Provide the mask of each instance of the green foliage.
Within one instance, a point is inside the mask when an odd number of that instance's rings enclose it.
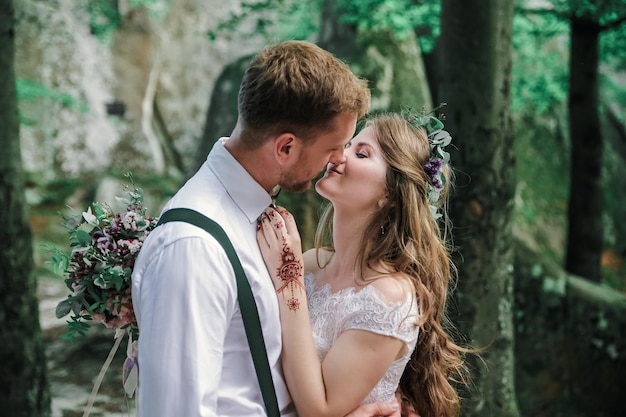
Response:
[[[566,19],[570,16],[589,18],[603,25],[611,24],[617,18],[624,15],[626,1],[622,0],[549,0],[549,6],[544,9],[556,14]]]
[[[544,9],[518,9],[526,14],[531,13],[536,15],[549,16],[558,19],[567,24],[572,17],[584,18],[596,23],[601,31],[601,42],[602,60],[605,62],[617,58],[623,61],[626,59],[626,0],[552,0],[548,3],[552,6]]]
[[[118,27],[122,21],[122,17],[114,2],[103,0],[88,0],[83,4],[89,15],[89,24],[92,34],[100,39],[105,39],[109,35],[111,31]]]
[[[602,61],[617,71],[626,71],[626,22],[613,30],[603,32],[600,37],[600,52]]]
[[[567,99],[568,79],[568,67],[564,64],[567,52],[564,47],[569,29],[568,24],[554,15],[528,15],[517,13],[514,18],[513,36],[512,107],[514,111],[544,114],[554,107]]]
[[[65,106],[77,108],[83,111],[87,111],[88,108],[86,103],[80,101],[69,95],[47,87],[40,83],[34,81],[18,78],[16,81],[18,100],[23,101],[31,101],[38,98],[49,98],[55,101],[59,102]]]
[[[29,187],[36,188],[42,190],[41,197],[38,201],[37,204],[41,206],[53,206],[59,202],[65,202],[81,185],[81,179],[68,177],[59,177],[43,182],[39,179],[34,178],[27,173],[28,177]]]
[[[617,71],[626,69],[626,20],[626,0],[603,0],[599,1],[579,0],[552,0],[547,8],[519,8],[515,16],[513,41],[514,55],[512,92],[514,111],[529,111],[543,114],[559,103],[567,99],[568,68],[564,64],[567,58],[569,38],[569,24],[571,16],[584,17],[597,23],[601,32],[600,40],[602,64]],[[626,89],[622,86],[610,86],[603,80],[602,89],[615,88],[616,94]]]
[[[278,18],[278,24],[275,32],[274,37],[278,39],[291,39],[302,40],[310,38],[314,34],[319,32],[319,18],[320,8],[319,1],[303,1],[293,0],[285,2],[285,7],[281,9]]]
[[[232,12],[229,17],[218,24],[215,30],[207,33],[208,38],[213,41],[226,34],[235,32],[246,37],[259,35],[278,40],[289,39],[306,39],[319,30],[318,24],[322,1],[318,0],[304,2],[297,0],[262,0],[260,1],[242,1],[239,12]]]
[[[369,31],[381,31],[392,30],[398,40],[403,40],[408,32],[420,27],[426,50],[430,51],[434,45],[434,40],[439,33],[440,0],[429,0],[417,2],[410,0],[337,0],[337,10],[341,15],[341,20],[346,23],[353,24],[360,30]]]
[[[61,274],[65,272],[69,266],[70,262],[70,258],[67,253],[60,249],[55,245],[49,242],[41,242],[42,248],[50,255],[50,259],[44,263],[52,265],[53,269],[56,274]]]
[[[61,103],[63,106],[74,109],[83,113],[86,113],[89,109],[86,103],[68,94],[60,92],[54,89],[49,88],[42,84],[34,81],[20,78],[17,78],[16,85],[18,100],[18,105],[21,103],[33,101],[37,99],[49,99],[55,102]],[[26,116],[20,111],[20,122],[25,125],[35,125],[34,121]]]
[[[335,6],[342,22],[354,25],[360,30],[371,31],[384,31],[391,30],[398,39],[403,39],[408,31],[417,31],[422,51],[431,52],[439,33],[440,0],[425,0],[417,2],[413,0],[337,0]],[[215,31],[210,31],[207,35],[211,41],[227,33],[236,32],[248,37],[260,35],[273,39],[307,39],[319,31],[319,21],[323,0],[304,2],[297,0],[265,0],[261,1],[244,1],[238,13],[231,13],[229,18],[219,23]]]
[[[415,30],[422,53],[430,53],[434,49],[437,38],[440,36],[441,29],[440,25],[441,7],[441,0],[425,0],[419,3],[421,4],[415,6],[415,13],[417,13],[417,25],[415,26]]]
[[[337,8],[341,15],[344,22],[356,25],[360,30],[373,31],[385,30],[391,28],[399,39],[403,39],[405,32],[413,29],[418,24],[416,8],[412,7],[411,0],[363,0],[359,1],[347,0],[337,0]]]

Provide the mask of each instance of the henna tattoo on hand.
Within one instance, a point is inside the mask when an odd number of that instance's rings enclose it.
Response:
[[[301,260],[297,259],[292,249],[288,246],[284,237],[283,238],[283,250],[281,256],[281,264],[277,270],[277,275],[280,279],[282,285],[275,291],[279,294],[283,293],[283,297],[285,297],[285,291],[289,289],[291,297],[286,300],[288,308],[293,311],[298,310],[300,305],[300,300],[295,298],[295,291],[298,287],[304,291],[304,286],[300,279],[303,270],[303,266]]]

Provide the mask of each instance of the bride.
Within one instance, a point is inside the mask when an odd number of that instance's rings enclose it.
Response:
[[[283,364],[286,380],[300,417],[343,416],[361,404],[392,400],[397,391],[422,416],[456,416],[460,413],[459,397],[449,381],[465,372],[462,357],[466,350],[455,344],[444,330],[444,313],[448,284],[453,268],[439,224],[451,172],[444,147],[451,140],[440,121],[431,116],[387,114],[370,118],[346,149],[341,163],[328,165],[326,173],[316,184],[316,191],[330,202],[318,228],[316,247],[302,255],[300,238],[292,215],[283,208],[268,208],[260,221],[257,238],[279,298],[283,345]]]

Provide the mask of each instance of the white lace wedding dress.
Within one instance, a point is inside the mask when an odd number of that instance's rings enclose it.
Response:
[[[316,289],[314,275],[307,273],[304,277],[315,346],[321,362],[338,336],[345,330],[354,329],[364,330],[401,339],[406,344],[407,352],[404,356],[394,361],[383,377],[362,403],[367,403],[392,400],[400,379],[417,341],[418,329],[415,325],[418,311],[415,297],[408,295],[406,300],[401,303],[389,302],[373,285],[368,285],[358,290],[352,287],[335,292],[331,292],[331,287],[327,284]]]

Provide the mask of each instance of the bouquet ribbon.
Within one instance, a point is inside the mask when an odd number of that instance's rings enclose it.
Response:
[[[128,338],[127,357],[124,364],[123,373],[123,383],[124,389],[127,395],[132,398],[137,388],[138,382],[137,341],[133,341],[130,333],[125,329],[117,328],[115,334],[115,342],[110,351],[105,361],[95,382],[82,417],[88,417],[92,410],[94,402],[104,377],[118,349],[125,334],[128,334]]]

